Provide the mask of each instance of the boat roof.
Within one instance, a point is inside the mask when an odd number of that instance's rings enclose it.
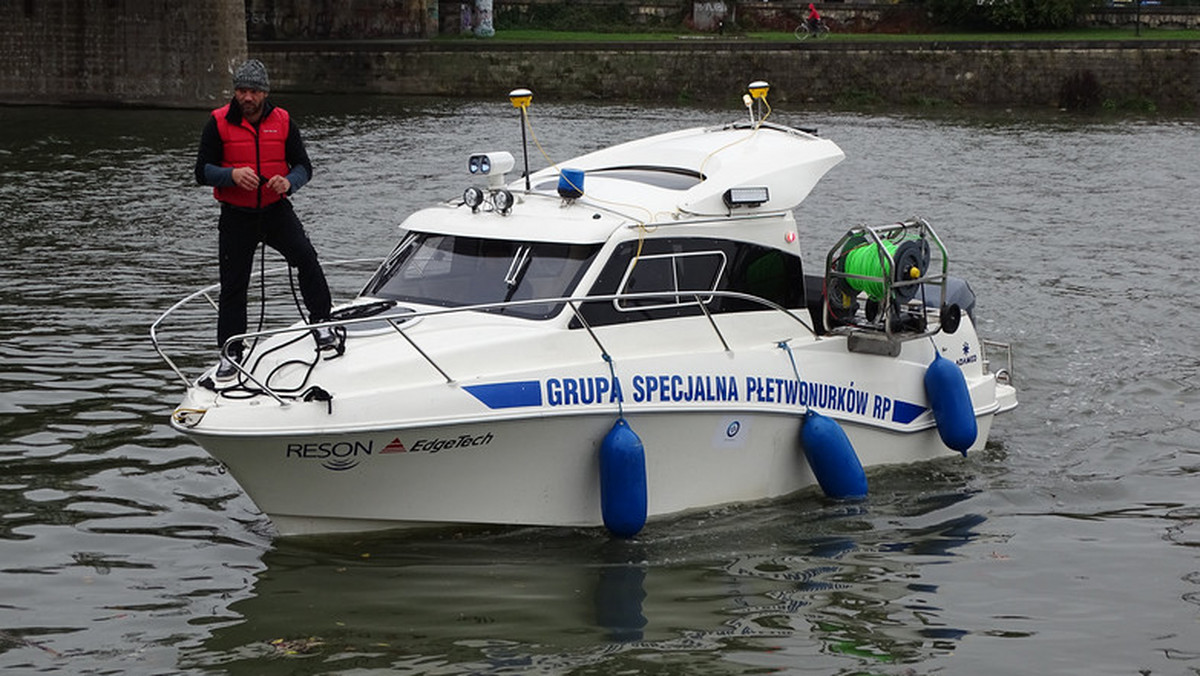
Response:
[[[723,126],[691,128],[631,141],[594,152],[537,172],[531,179],[534,183],[559,176],[559,167],[584,170],[585,175],[597,175],[623,168],[639,168],[696,177],[698,182],[685,190],[646,190],[644,206],[657,212],[665,210],[705,216],[724,216],[730,214],[723,197],[729,188],[766,186],[770,198],[758,208],[770,211],[784,211],[797,207],[825,173],[844,158],[844,154],[834,142],[800,130],[775,124],[738,123]],[[585,177],[585,193],[594,198],[622,200],[623,195],[611,195],[607,185],[591,186]]]
[[[616,227],[671,222],[694,218],[724,218],[744,213],[785,212],[799,205],[825,173],[845,157],[836,143],[797,129],[769,123],[736,123],[722,126],[690,128],[626,142],[547,167],[530,175],[530,190],[526,190],[523,177],[506,185],[518,199],[509,213],[457,207],[452,213],[447,206],[417,212],[404,223],[405,229],[511,239],[543,239],[576,243],[599,242],[608,239]],[[583,171],[583,196],[565,202],[556,191],[563,170]],[[729,206],[727,192],[739,188],[751,189],[761,201],[743,206]]]

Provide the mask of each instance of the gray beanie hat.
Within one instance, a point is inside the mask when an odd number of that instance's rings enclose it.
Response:
[[[234,73],[233,82],[234,89],[242,88],[259,90],[265,92],[269,92],[269,80],[266,68],[262,62],[256,59],[250,59],[241,64]]]

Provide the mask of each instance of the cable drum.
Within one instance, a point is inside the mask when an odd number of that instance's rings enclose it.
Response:
[[[847,283],[855,290],[866,293],[869,298],[880,302],[885,296],[885,284],[881,281],[876,281],[860,278],[867,277],[903,282],[920,279],[928,268],[930,257],[929,244],[923,239],[907,239],[898,244],[885,239],[877,244],[863,244],[845,253],[844,272],[856,276],[847,278]],[[910,300],[919,292],[919,285],[892,286],[893,297],[902,302]],[[894,276],[887,257],[880,255],[880,245],[895,263]]]
[[[859,308],[857,300],[858,290],[851,285],[850,280],[840,274],[832,275],[827,274],[824,292],[825,303],[831,317],[838,323],[852,323]],[[828,263],[830,272],[845,273],[847,264],[847,254],[866,245],[866,238],[860,234],[855,234],[848,239],[838,255],[834,256],[832,252]]]
[[[908,239],[899,244],[893,256],[896,263],[896,272],[895,281],[911,281],[923,277],[928,269],[930,262],[930,250],[928,242],[923,239]],[[902,301],[908,301],[915,297],[920,290],[920,284],[912,284],[893,288],[896,298]]]

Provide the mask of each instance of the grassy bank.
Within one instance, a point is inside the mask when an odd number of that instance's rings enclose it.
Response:
[[[1039,41],[1090,41],[1175,40],[1200,41],[1200,30],[1155,30],[1143,28],[1138,36],[1133,29],[1112,29],[1091,28],[1058,31],[1015,33],[923,33],[901,34],[863,33],[835,33],[826,38],[831,41],[886,43],[890,42]],[[485,40],[521,43],[571,42],[632,42],[694,40],[744,40],[758,42],[794,42],[796,38],[789,32],[757,32],[723,36],[711,33],[685,32],[577,32],[524,29],[499,29],[494,37]],[[484,40],[469,35],[442,37],[438,40]]]

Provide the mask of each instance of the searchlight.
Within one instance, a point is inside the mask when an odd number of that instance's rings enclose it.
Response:
[[[472,154],[468,160],[468,171],[473,175],[483,175],[488,177],[488,189],[498,189],[504,186],[506,173],[512,170],[515,165],[515,160],[510,153],[503,151]]]

